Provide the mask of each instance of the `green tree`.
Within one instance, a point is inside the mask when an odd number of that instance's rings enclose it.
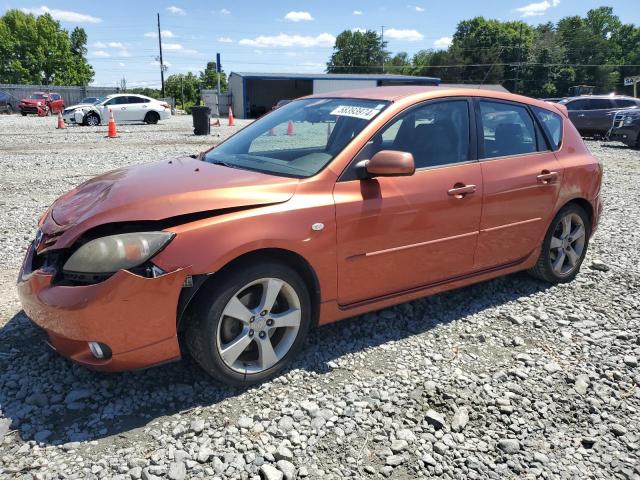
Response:
[[[180,104],[183,109],[184,105],[195,104],[199,98],[199,80],[191,71],[186,74],[174,74],[169,76],[165,82],[165,91],[168,96],[173,97],[176,101],[176,105]]]
[[[222,71],[219,75],[217,72],[217,66],[216,62],[210,61],[206,65],[204,70],[200,72],[199,77],[200,84],[202,89],[217,89],[218,74],[220,77],[220,85],[221,91],[227,91],[227,81],[226,74]]]
[[[369,30],[364,32],[347,30],[341,33],[337,36],[332,55],[327,65],[327,73],[378,73],[382,72],[382,65],[386,63],[389,59],[389,54],[386,50],[386,44],[375,31]]]
[[[61,85],[86,85],[93,79],[94,71],[85,58],[87,36],[83,29],[77,28],[71,33],[61,28],[60,23],[47,14],[36,17],[14,9],[6,12],[0,19],[0,83],[27,83]]]

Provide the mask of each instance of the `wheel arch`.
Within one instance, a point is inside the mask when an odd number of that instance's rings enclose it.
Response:
[[[224,273],[234,268],[239,268],[246,263],[274,261],[287,265],[300,274],[309,292],[312,305],[312,326],[318,325],[320,306],[320,284],[316,272],[308,261],[299,254],[290,250],[279,248],[264,248],[245,253],[231,260],[215,272],[205,275],[201,275],[199,279],[194,279],[194,286],[197,290],[191,293],[183,291],[178,302],[177,317],[177,330],[181,332],[189,321],[191,310],[199,297],[205,290],[206,285],[214,282]]]
[[[591,202],[586,199],[582,197],[577,197],[572,199],[568,200],[564,203],[557,209],[556,214],[562,210],[562,209],[571,204],[575,204],[581,207],[587,213],[589,221],[589,226],[592,230],[594,222],[594,208]]]

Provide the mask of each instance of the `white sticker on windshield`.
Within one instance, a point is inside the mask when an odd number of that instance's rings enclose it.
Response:
[[[345,116],[369,120],[379,113],[380,109],[376,108],[372,108],[355,106],[341,105],[334,109],[330,114],[338,116]]]

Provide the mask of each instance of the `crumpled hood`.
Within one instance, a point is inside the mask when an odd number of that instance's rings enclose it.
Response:
[[[32,104],[36,105],[39,101],[42,104],[44,104],[48,101],[45,99],[21,99],[20,102],[26,104]]]
[[[56,200],[41,222],[41,228],[46,235],[59,237],[56,248],[64,248],[84,232],[98,225],[116,222],[160,220],[192,213],[279,203],[289,200],[294,193],[298,183],[297,179],[276,176],[211,164],[189,157],[183,157],[177,159],[129,167],[112,171],[87,181]]]
[[[95,106],[91,103],[83,103],[79,104],[68,106],[65,107],[65,110],[68,110],[82,108],[92,107]]]

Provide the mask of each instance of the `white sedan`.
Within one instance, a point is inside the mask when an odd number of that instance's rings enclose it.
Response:
[[[68,107],[63,111],[64,123],[94,126],[108,123],[110,109],[113,113],[116,123],[143,122],[149,124],[155,124],[159,121],[169,119],[171,115],[171,106],[167,103],[143,95],[133,94],[113,94],[97,100],[94,104],[81,104]]]

